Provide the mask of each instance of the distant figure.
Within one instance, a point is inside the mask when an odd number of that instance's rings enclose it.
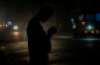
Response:
[[[40,10],[38,14],[29,21],[27,29],[28,43],[29,55],[30,59],[30,63],[33,65],[47,65],[48,61],[48,53],[50,52],[51,46],[50,40],[51,36],[57,32],[57,29],[53,26],[47,31],[47,35],[46,33],[43,29],[42,24],[41,26],[40,22],[46,22],[53,16],[54,12],[53,8],[51,6],[47,5],[43,6]]]

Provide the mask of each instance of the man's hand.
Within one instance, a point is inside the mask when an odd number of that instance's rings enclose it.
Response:
[[[52,35],[56,33],[57,33],[57,27],[56,29],[53,25],[47,32],[48,35]]]

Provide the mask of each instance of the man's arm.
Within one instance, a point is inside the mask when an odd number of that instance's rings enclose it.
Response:
[[[47,38],[49,39],[53,36],[51,34],[47,34]]]

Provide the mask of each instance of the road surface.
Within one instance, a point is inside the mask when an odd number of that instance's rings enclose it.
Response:
[[[93,38],[89,38],[85,39],[87,38],[79,39],[73,39],[73,36],[56,36],[51,39],[52,47],[51,51],[49,55],[49,65],[87,65],[99,62],[96,58],[99,58],[99,39]],[[29,62],[28,49],[27,44],[27,40],[25,34],[17,36],[11,35],[13,36],[9,35],[8,36],[6,35],[1,35],[1,37],[2,37],[0,41],[1,41],[0,44],[1,42],[0,46],[1,50],[3,50],[6,55],[7,58],[9,62],[20,64],[22,63],[24,64],[28,64]]]

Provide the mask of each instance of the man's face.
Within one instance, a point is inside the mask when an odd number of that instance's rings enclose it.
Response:
[[[45,19],[42,19],[42,22],[46,22],[50,20],[49,18]]]
[[[50,20],[53,15],[54,14],[50,15],[52,14],[48,15],[44,15],[41,19],[42,22],[46,22]]]
[[[42,20],[42,22],[46,22],[50,20],[51,16],[50,17],[46,17],[42,18],[41,22]]]

